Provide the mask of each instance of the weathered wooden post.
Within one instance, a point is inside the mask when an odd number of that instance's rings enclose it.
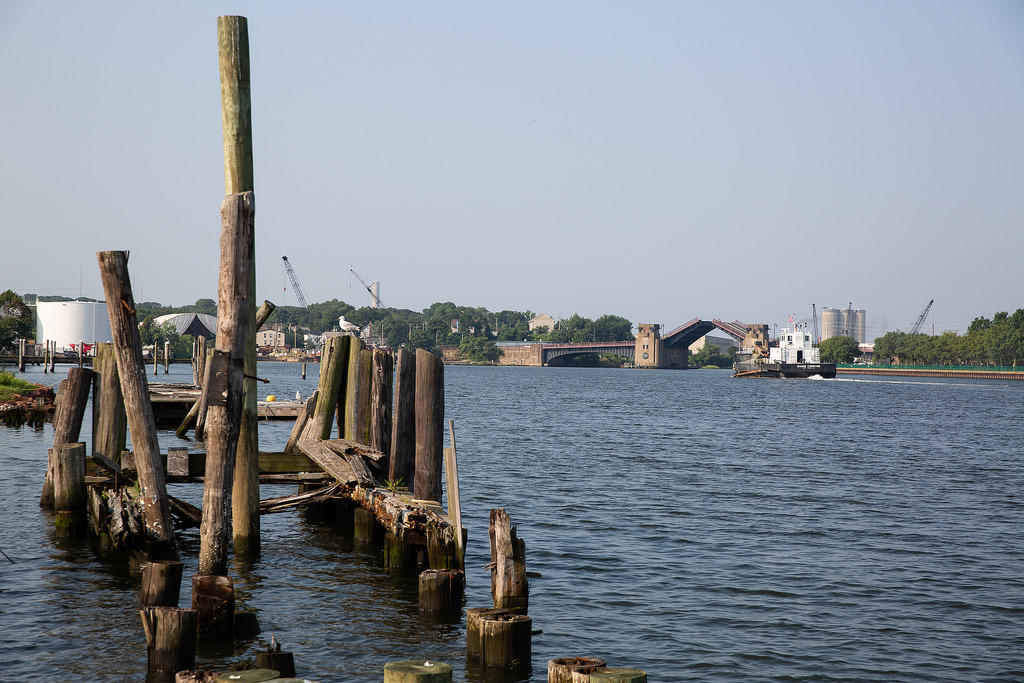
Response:
[[[153,374],[155,377],[158,373],[158,346],[157,341],[154,337],[153,348]]]
[[[222,119],[225,183],[225,195],[232,195],[254,191],[251,113],[249,45],[246,17],[221,15],[218,19],[218,44],[222,105]],[[233,496],[234,536],[235,554],[257,556],[260,548],[257,409],[256,314],[255,250],[254,235],[248,244],[250,271],[246,296],[249,306],[245,344],[244,395],[241,426],[235,463],[236,467]]]
[[[335,413],[343,394],[350,347],[351,337],[343,334],[326,339],[321,358],[317,400],[315,404],[313,414],[306,429],[308,437],[314,439],[330,439]]]
[[[392,401],[393,359],[390,353],[381,349],[373,349],[372,354],[372,375],[370,397],[371,401],[370,412],[369,446],[386,454],[390,452],[392,409]]]
[[[306,378],[306,364],[304,361],[301,365],[301,379],[305,380]]]
[[[18,365],[19,373],[25,373],[25,350],[26,340],[22,339],[18,339]]]
[[[55,359],[57,344],[56,340],[51,341],[50,366],[50,371],[52,374],[55,370]]]
[[[51,449],[53,456],[56,456],[61,445],[78,441],[90,390],[93,371],[88,368],[76,368],[69,369],[68,378],[61,382],[58,390],[57,405],[53,419],[54,429],[54,440]],[[39,506],[48,509],[53,508],[53,462],[49,457]]]
[[[57,536],[76,536],[84,532],[87,511],[86,502],[85,467],[86,449],[85,443],[65,443],[52,450],[55,521]]]
[[[258,651],[256,657],[257,666],[261,669],[278,671],[280,678],[295,678],[294,656],[292,652],[282,651],[278,642],[276,649],[270,649]]]
[[[528,668],[531,662],[532,646],[532,619],[528,616],[520,614],[491,614],[482,616],[480,623],[480,661],[484,666],[512,670]]]
[[[213,354],[213,350],[209,348],[204,364],[204,372],[200,397],[196,403],[195,426],[194,435],[197,440],[203,440],[205,432],[205,423],[208,404],[208,387],[211,368],[210,362]],[[185,431],[187,431],[189,417],[188,414],[183,422]]]
[[[526,575],[525,554],[525,542],[517,537],[515,527],[511,525],[510,518],[503,508],[490,510],[489,530],[491,551],[491,588],[494,607],[510,609],[519,614],[526,614],[528,607],[528,583]]]
[[[444,449],[444,468],[446,481],[447,501],[449,520],[454,527],[456,552],[458,567],[464,569],[465,554],[459,485],[454,425],[454,421],[449,418],[448,423],[450,434],[451,446]]]
[[[141,605],[146,606],[164,606],[177,607],[180,595],[180,587],[183,571],[183,563],[179,561],[151,561],[143,565],[142,572]]]
[[[319,390],[316,390],[305,402],[302,410],[297,417],[284,450],[287,453],[295,451],[297,443],[302,436],[305,430],[307,425],[314,414],[319,395]]]
[[[140,613],[144,628],[148,650],[147,680],[164,681],[173,681],[177,671],[193,669],[195,662],[197,623],[195,611],[166,606],[150,606],[141,608]]]
[[[415,462],[415,442],[416,438],[415,419],[415,383],[416,375],[415,354],[405,349],[396,350],[394,401],[390,455],[388,464],[389,480],[393,482],[401,482],[411,488],[414,482]]]
[[[164,375],[169,374],[170,360],[170,344],[169,340],[164,340]]]
[[[422,349],[416,349],[415,407],[415,476],[413,494],[420,499],[440,502],[442,491],[441,483],[443,450],[443,422],[444,414],[443,365],[440,358]]]
[[[349,353],[346,374],[347,385],[345,394],[344,411],[339,408],[337,419],[339,435],[343,434],[345,439],[365,444],[367,440],[368,426],[368,412],[363,409],[368,407],[368,401],[364,401],[364,395],[368,398],[369,388],[369,373],[363,371],[363,353],[365,346],[363,340],[356,337],[350,337]]]
[[[92,431],[93,435],[92,450],[93,454],[102,456],[116,463],[120,463],[120,456],[126,445],[127,419],[117,371],[115,351],[112,344],[104,343],[95,346],[93,361],[93,394]]]
[[[207,424],[207,451],[199,564],[199,574],[226,575],[231,535],[233,478],[236,472],[235,461],[243,409],[243,377],[246,352],[247,322],[249,311],[250,244],[254,221],[254,198],[251,192],[224,197],[222,205],[222,222],[217,328],[214,353],[209,365]]]
[[[202,638],[221,639],[230,638],[234,635],[235,619],[235,594],[232,580],[226,575],[198,574],[192,576],[192,609],[196,611],[198,636]]]
[[[429,569],[420,573],[418,579],[418,608],[420,612],[439,613],[460,613],[465,589],[465,573],[460,570],[445,570]]]
[[[478,608],[467,608],[466,627],[466,647],[467,659],[476,661],[480,659],[481,655],[481,623],[483,619],[491,615],[506,614],[513,614],[512,610],[497,608]]]
[[[589,668],[588,673],[606,666],[606,660],[600,658],[588,657],[565,657],[548,660],[548,683],[573,683],[573,673],[575,669]]]
[[[173,525],[163,472],[163,463],[157,438],[157,432],[145,374],[135,308],[127,266],[127,253],[122,251],[110,251],[97,253],[114,343],[118,373],[132,439],[148,539],[147,553],[150,559],[178,559]]]
[[[78,344],[78,367],[80,368],[84,367],[84,360],[83,356],[84,342],[80,340]]]
[[[384,668],[384,683],[452,683],[452,666],[448,663],[417,659],[419,660],[406,660],[387,663]]]

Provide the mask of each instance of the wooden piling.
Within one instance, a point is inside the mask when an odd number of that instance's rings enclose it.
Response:
[[[49,369],[52,374],[55,370],[55,359],[57,342],[54,339],[51,343],[50,361],[50,365]]]
[[[84,367],[84,342],[80,340],[78,344],[78,367],[80,368]]]
[[[173,525],[163,472],[163,466],[141,350],[136,313],[127,266],[127,251],[109,251],[97,253],[114,344],[118,373],[133,444],[135,464],[137,469],[149,543],[147,550],[150,559],[178,559]]]
[[[525,552],[525,542],[517,537],[516,528],[512,526],[508,515],[503,508],[490,510],[489,532],[491,551],[491,588],[494,607],[507,608],[519,614],[526,614],[528,609],[528,596],[529,588],[526,575]]]
[[[25,373],[25,352],[26,340],[22,339],[18,339],[18,365],[19,373]]]
[[[354,538],[358,541],[369,543],[374,541],[377,537],[380,527],[374,515],[371,511],[361,507],[356,507],[353,512],[353,532]]]
[[[480,659],[481,655],[481,623],[484,618],[492,615],[507,614],[514,614],[511,610],[500,608],[478,608],[470,608],[467,610],[466,639],[466,647],[467,659],[475,661]]]
[[[442,491],[441,481],[443,452],[443,428],[444,410],[443,365],[440,358],[422,349],[416,350],[415,409],[415,472],[413,492],[417,499],[441,501]]]
[[[344,409],[339,405],[337,419],[339,435],[344,434],[344,439],[366,444],[368,439],[369,374],[363,370],[363,352],[366,346],[362,339],[351,337],[346,375],[346,385]]]
[[[167,454],[167,462],[166,471],[168,477],[185,478],[189,477],[189,454],[187,448],[177,447],[173,448],[169,448]]]
[[[411,576],[417,574],[417,549],[407,543],[400,537],[390,532],[386,532],[384,542],[384,565],[392,575],[407,575]]]
[[[518,614],[493,614],[482,617],[480,624],[481,662],[486,667],[514,670],[530,667],[532,649],[532,620],[529,616]]]
[[[116,463],[120,463],[120,456],[126,445],[127,418],[119,381],[114,346],[108,342],[94,346],[95,354],[93,358],[92,449],[93,454],[102,456]]]
[[[448,663],[418,659],[416,660],[406,660],[387,663],[384,667],[384,683],[452,683],[452,666]]]
[[[390,452],[393,385],[393,359],[390,353],[381,349],[372,349],[372,361],[370,401],[369,446],[386,454]]]
[[[164,340],[164,375],[169,374],[170,360],[170,344],[169,340]]]
[[[321,356],[318,396],[306,433],[312,439],[330,439],[336,408],[341,405],[339,396],[343,395],[351,342],[352,338],[346,335],[339,335],[327,339]]]
[[[154,339],[153,348],[153,374],[155,377],[158,373],[158,352],[157,341],[158,340]]]
[[[198,335],[194,341],[193,364],[193,383],[197,386],[201,388],[205,376],[206,352],[207,340],[205,335]]]
[[[144,564],[142,568],[141,602],[142,606],[164,606],[177,607],[180,595],[180,588],[183,571],[183,563],[179,561],[152,561]]]
[[[214,354],[210,362],[210,376],[207,388],[208,402],[205,475],[199,565],[198,573],[225,575],[232,530],[232,515],[233,479],[238,471],[235,460],[240,436],[243,408],[243,378],[246,353],[247,321],[250,308],[247,296],[249,290],[249,245],[253,228],[254,198],[251,192],[226,196],[222,203],[222,218],[220,271],[218,289],[218,315]]]
[[[415,441],[416,437],[415,412],[416,355],[405,349],[398,349],[395,355],[395,379],[392,430],[388,468],[388,479],[392,482],[399,482],[412,488],[414,482],[415,464]]]
[[[222,118],[225,184],[225,195],[233,195],[254,191],[251,114],[249,42],[246,17],[238,16],[221,16],[217,19],[219,64],[222,101]],[[234,528],[234,547],[236,554],[253,556],[259,554],[260,542],[258,463],[257,365],[256,358],[257,306],[256,302],[255,237],[254,232],[247,245],[249,269],[248,289],[245,294],[249,307],[245,339],[244,394],[241,425],[235,461],[236,468],[232,501]]]
[[[645,671],[637,669],[625,668],[604,668],[606,669],[594,671],[590,675],[590,679],[591,683],[647,683],[647,675]]]
[[[256,659],[257,666],[262,669],[278,670],[280,678],[292,678],[295,676],[294,655],[290,652],[280,650],[280,645],[278,645],[276,650],[265,650],[257,652]]]
[[[195,574],[192,579],[192,608],[197,613],[197,633],[200,638],[220,639],[233,637],[234,632],[235,608],[235,594],[232,581],[229,577],[221,575],[209,575]]]
[[[209,381],[211,369],[211,361],[213,353],[213,349],[209,349],[204,364],[204,376],[200,397],[196,403],[197,407],[197,411],[195,417],[195,424],[194,437],[198,440],[204,440],[205,432],[205,424],[209,398]],[[188,427],[186,423],[186,431]]]
[[[67,378],[60,383],[58,394],[58,403],[53,417],[54,431],[54,440],[51,448],[55,457],[61,445],[78,441],[91,386],[93,370],[86,368],[70,368]],[[47,510],[54,507],[53,470],[53,462],[49,458],[39,505]]]
[[[174,680],[175,672],[192,669],[195,664],[196,636],[197,632],[197,616],[196,611],[167,606],[147,606],[140,610],[147,643],[148,661],[147,667],[148,671],[147,680]]]
[[[573,671],[576,669],[588,668],[592,671],[606,666],[606,660],[600,658],[590,657],[564,657],[552,659],[548,661],[547,678],[548,683],[573,683]]]
[[[465,575],[463,571],[457,570],[447,570],[429,569],[420,573],[418,579],[418,608],[420,612],[441,613],[457,613],[461,611],[465,587]]]
[[[307,376],[306,373],[306,364],[304,361],[301,365],[301,379],[305,380]]]
[[[84,533],[87,512],[86,499],[85,472],[86,446],[83,442],[63,444],[52,450],[55,523],[58,536],[75,536]]]
[[[448,423],[450,435],[451,446],[444,449],[444,467],[446,482],[448,512],[449,520],[454,527],[457,565],[459,569],[464,569],[465,547],[464,543],[458,473],[454,426],[454,421],[449,418]]]
[[[302,436],[310,419],[314,413],[319,395],[319,390],[316,390],[306,401],[301,412],[297,417],[288,440],[284,449],[284,453],[295,452],[297,443]]]

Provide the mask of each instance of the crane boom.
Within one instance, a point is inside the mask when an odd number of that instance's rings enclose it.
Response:
[[[382,306],[379,295],[379,292],[374,290],[373,285],[377,285],[379,288],[379,283],[376,282],[372,285],[367,283],[354,269],[353,267],[350,267],[350,271],[370,294],[371,298],[371,308],[379,308]]]
[[[282,256],[285,269],[294,291],[297,301],[302,308],[308,308],[308,304],[305,297],[294,270],[286,256]]]
[[[911,328],[909,334],[917,334],[924,322],[934,302],[934,298],[928,302],[928,303]]]

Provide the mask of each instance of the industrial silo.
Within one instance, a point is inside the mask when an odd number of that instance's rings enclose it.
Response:
[[[825,307],[821,309],[822,322],[821,335],[821,342],[833,336],[840,336],[844,327],[843,322],[845,311],[840,309]]]
[[[851,335],[859,343],[867,343],[866,332],[866,309],[853,309],[853,319],[850,323],[850,329]]]
[[[41,301],[36,304],[37,326],[36,342],[41,343],[45,340],[55,341],[59,350],[66,350],[79,343],[112,342],[112,336],[105,302],[89,302],[71,301],[45,302]]]

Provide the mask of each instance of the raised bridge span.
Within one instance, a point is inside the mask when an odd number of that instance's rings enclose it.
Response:
[[[727,322],[716,318],[709,320],[694,318],[664,335],[660,334],[660,328],[657,324],[641,323],[636,339],[609,342],[557,343],[534,343],[526,342],[498,343],[503,355],[500,363],[510,365],[557,365],[570,357],[594,353],[619,355],[630,359],[637,367],[670,368],[687,368],[688,346],[716,328],[741,341],[746,335],[748,326],[738,321]]]

